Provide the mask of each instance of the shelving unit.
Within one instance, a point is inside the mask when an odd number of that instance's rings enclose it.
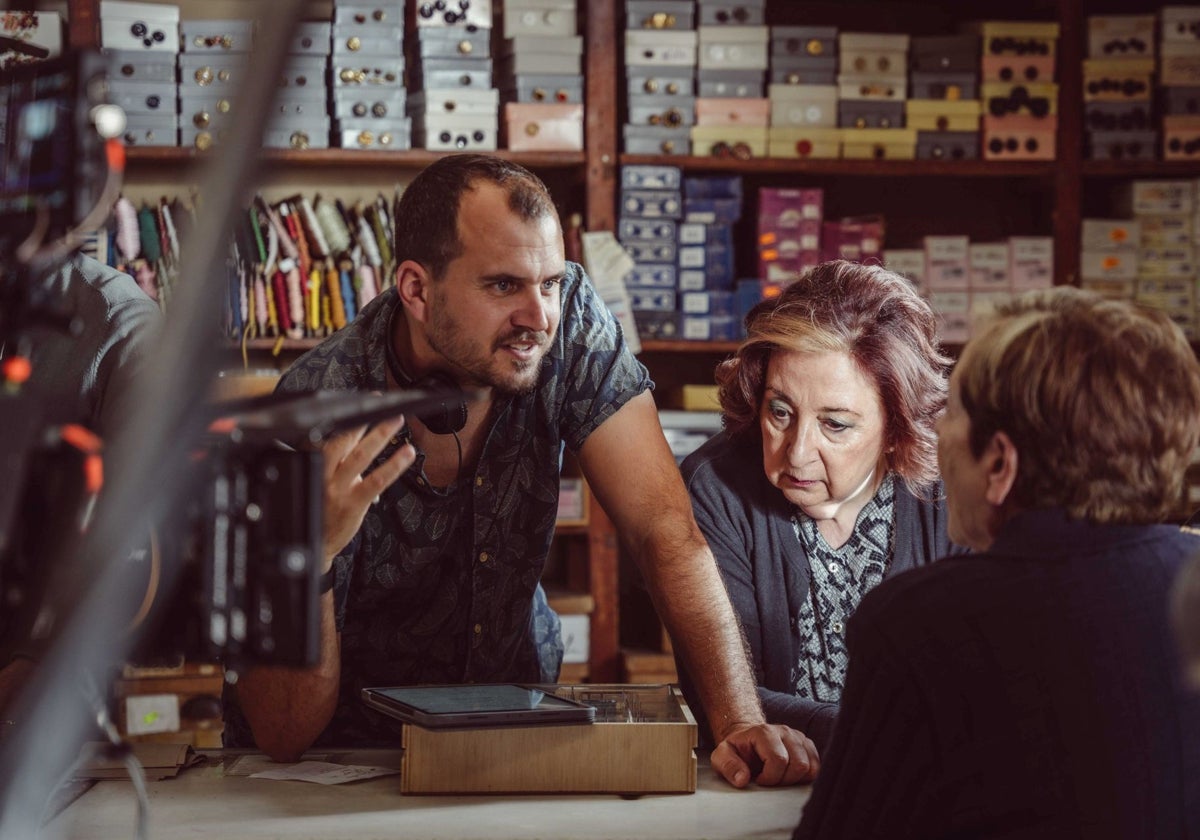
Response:
[[[953,31],[957,20],[969,18],[1054,20],[1060,24],[1057,82],[1059,86],[1057,159],[1049,162],[795,160],[625,155],[618,150],[625,110],[623,57],[624,3],[620,0],[579,0],[580,30],[584,34],[586,78],[585,151],[561,153],[498,153],[540,173],[569,211],[581,213],[589,230],[616,230],[620,165],[667,163],[693,173],[732,173],[745,177],[748,216],[736,230],[740,277],[753,275],[752,197],[758,185],[824,187],[830,217],[882,211],[888,220],[888,245],[906,245],[925,233],[959,233],[982,239],[1018,234],[1052,235],[1055,245],[1055,279],[1060,284],[1078,284],[1081,218],[1106,214],[1105,186],[1126,178],[1200,178],[1200,160],[1193,163],[1090,161],[1082,160],[1082,61],[1085,51],[1086,17],[1091,14],[1145,13],[1155,7],[1142,0],[985,0],[963,6],[926,0],[770,0],[767,23],[833,25],[858,31],[940,34]],[[588,575],[586,590],[592,606],[589,678],[607,682],[618,678],[618,548],[613,526],[592,498],[587,528],[562,529],[561,538],[587,543]],[[338,173],[359,178],[409,176],[441,155],[424,151],[273,150],[262,155],[272,177],[337,180]],[[736,348],[736,342],[709,343],[646,341],[641,356],[661,389],[692,382],[711,384],[714,365]],[[182,177],[204,154],[184,149],[132,148],[128,154],[130,176]],[[68,0],[68,41],[75,47],[95,46],[99,40],[99,0]],[[259,359],[279,350],[286,360],[315,345],[315,341],[256,339],[246,345]]]

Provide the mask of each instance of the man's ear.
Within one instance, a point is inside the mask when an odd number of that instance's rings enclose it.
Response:
[[[396,270],[396,283],[399,296],[406,309],[419,321],[423,323],[428,319],[428,302],[431,280],[427,271],[421,264],[411,260],[405,260],[399,264]]]
[[[988,503],[998,508],[1002,507],[1007,499],[1016,480],[1019,463],[1018,452],[1010,437],[1004,431],[998,431],[993,434],[982,456],[986,465],[986,485],[985,498]]]

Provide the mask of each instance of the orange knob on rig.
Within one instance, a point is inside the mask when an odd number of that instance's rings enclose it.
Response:
[[[0,369],[2,373],[4,381],[13,385],[22,385],[29,379],[32,373],[31,361],[23,356],[14,356],[4,360]]]

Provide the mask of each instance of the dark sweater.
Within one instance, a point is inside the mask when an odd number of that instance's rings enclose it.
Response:
[[[1101,526],[1069,521],[1059,510],[1022,513],[1006,524],[988,554],[951,558],[882,583],[865,597],[849,624],[850,665],[834,735],[795,837],[800,838],[1182,838],[1200,838],[1200,697],[1186,691],[1167,615],[1169,587],[1186,560],[1200,551],[1200,539],[1170,526]]]
[[[809,596],[810,573],[808,559],[791,523],[793,506],[766,477],[762,465],[761,444],[757,434],[734,440],[721,432],[685,459],[682,469],[698,523],[713,552],[746,637],[760,696],[768,722],[786,724],[804,732],[822,751],[831,733],[838,704],[817,702],[796,696],[793,673],[801,653],[794,619]],[[950,552],[944,503],[918,500],[898,481],[895,502],[894,554],[886,576],[930,562]],[[681,686],[704,734],[708,734],[707,719],[683,662],[678,662]],[[940,483],[930,493],[937,500],[942,496]]]

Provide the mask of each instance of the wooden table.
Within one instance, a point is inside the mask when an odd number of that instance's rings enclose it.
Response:
[[[716,777],[702,756],[696,794],[650,795],[629,799],[611,795],[401,796],[398,774],[333,786],[297,781],[275,781],[228,774],[236,755],[211,752],[206,763],[182,771],[177,778],[149,782],[149,836],[155,840],[174,838],[278,838],[282,840],[373,840],[377,838],[406,838],[494,840],[640,838],[790,838],[809,793],[809,787],[735,789]],[[136,798],[129,781],[100,781],[58,815],[47,827],[42,837],[98,840],[135,837]],[[341,763],[399,767],[398,751],[361,751],[311,756]]]

